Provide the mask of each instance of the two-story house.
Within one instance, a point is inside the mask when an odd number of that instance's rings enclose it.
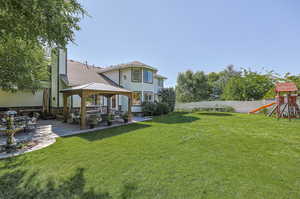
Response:
[[[62,110],[63,104],[62,94],[59,91],[65,88],[83,85],[89,83],[102,83],[121,87],[131,91],[133,91],[132,112],[137,113],[141,112],[141,105],[143,101],[154,101],[159,99],[157,95],[160,89],[164,87],[164,82],[167,78],[158,74],[157,68],[145,64],[137,61],[130,62],[130,63],[114,65],[107,67],[98,67],[72,60],[66,60],[66,54],[61,50],[57,57],[57,60],[53,61],[51,77],[51,100],[50,104],[53,110],[58,109]],[[125,111],[128,110],[128,98],[121,95],[116,95],[111,98],[110,106],[111,104],[111,109],[116,109]],[[107,102],[104,96],[90,96],[88,102],[87,107],[103,107],[107,106]],[[79,108],[81,98],[77,95],[70,97],[69,104],[71,108]]]
[[[0,90],[0,109],[30,109],[34,108],[36,109],[44,107],[45,105],[54,113],[63,109],[63,95],[60,91],[66,88],[92,83],[101,83],[124,88],[133,92],[133,101],[132,112],[135,113],[141,112],[141,105],[143,101],[152,101],[157,100],[157,94],[160,89],[163,88],[166,77],[159,75],[157,69],[151,66],[136,61],[125,64],[114,65],[107,67],[98,67],[76,61],[70,60],[67,59],[67,50],[56,49],[56,53],[51,53],[52,60],[50,70],[50,77],[49,84],[43,89],[39,90],[35,93],[24,91],[20,91],[16,93],[8,93]],[[116,109],[126,111],[128,110],[128,98],[121,95],[116,95],[110,98],[111,109]],[[107,99],[103,96],[90,96],[87,103],[87,107],[103,107],[107,106]],[[76,109],[80,107],[81,101],[81,97],[75,95],[70,97],[68,103],[69,107]]]

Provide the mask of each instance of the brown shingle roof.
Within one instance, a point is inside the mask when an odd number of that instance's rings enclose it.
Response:
[[[101,68],[99,67],[89,65],[79,62],[71,60],[68,60],[67,65],[67,77],[64,77],[64,82],[67,82],[69,86],[77,86],[86,84],[91,83],[101,83],[116,86],[118,86],[118,84],[107,78],[103,77],[103,75],[101,75],[97,74],[101,71]]]

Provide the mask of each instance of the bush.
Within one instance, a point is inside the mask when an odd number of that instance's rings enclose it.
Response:
[[[229,106],[225,106],[224,109],[223,113],[224,112],[235,112],[235,109],[233,107]]]
[[[153,116],[155,111],[156,111],[156,107],[155,103],[151,102],[143,102],[142,105],[142,111],[145,116]]]
[[[221,107],[215,107],[217,108],[211,107],[206,107],[208,108],[202,107],[196,107],[188,109],[189,108],[178,109],[175,111],[186,112],[235,112],[234,108],[229,106],[225,106]]]
[[[171,88],[164,88],[160,90],[158,94],[160,104],[161,103],[163,103],[167,105],[169,110],[169,112],[173,112],[175,107],[176,96],[174,88],[170,87]]]
[[[170,112],[170,108],[169,108],[168,104],[164,103],[158,103],[160,102],[156,103],[155,102],[156,107],[155,110],[154,115],[161,115],[166,114]]]
[[[156,116],[166,114],[170,112],[170,109],[167,103],[153,102],[143,102],[142,105],[142,112],[143,112],[145,116]]]

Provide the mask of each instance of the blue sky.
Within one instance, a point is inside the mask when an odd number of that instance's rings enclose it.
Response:
[[[92,17],[86,17],[80,22],[81,30],[77,32],[75,37],[77,45],[72,44],[68,45],[68,58],[80,61],[87,61],[98,66],[104,66],[128,62],[137,60],[158,68],[160,74],[168,77],[166,86],[175,86],[177,73],[188,69],[195,70],[202,70],[206,72],[220,71],[231,63],[237,68],[243,67],[259,71],[263,68],[281,73],[289,72],[300,74],[300,1],[296,0],[79,0]]]

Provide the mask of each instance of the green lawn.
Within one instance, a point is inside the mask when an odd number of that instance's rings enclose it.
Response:
[[[123,199],[148,198],[174,199],[225,198],[232,199],[236,198],[263,199],[293,199],[300,198],[300,121],[277,120],[259,115],[216,113],[174,113],[167,116],[157,117],[152,121],[139,123],[98,132],[58,139],[56,143],[47,148],[10,159],[0,161],[0,198],[6,199],[13,198],[44,198],[119,198]]]

